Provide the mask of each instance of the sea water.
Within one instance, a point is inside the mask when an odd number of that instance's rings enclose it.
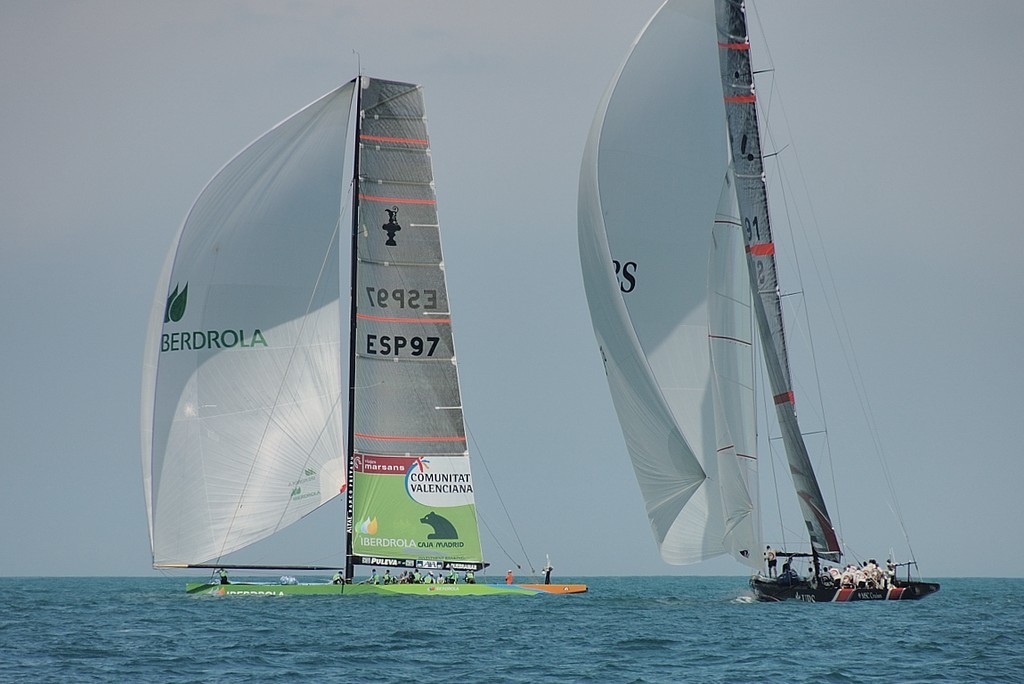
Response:
[[[711,682],[1024,682],[1024,579],[944,579],[939,593],[920,601],[819,604],[755,602],[741,577],[625,577],[555,578],[559,581],[585,581],[591,588],[585,595],[452,597],[436,596],[186,596],[184,578],[0,578],[0,681],[7,682]]]

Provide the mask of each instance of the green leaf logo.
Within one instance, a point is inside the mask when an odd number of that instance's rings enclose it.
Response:
[[[164,322],[176,322],[180,321],[184,314],[186,309],[187,301],[188,283],[186,282],[185,286],[180,292],[177,283],[174,290],[168,298],[165,310]]]

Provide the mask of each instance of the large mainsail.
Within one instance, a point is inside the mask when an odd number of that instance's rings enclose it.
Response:
[[[354,562],[370,564],[419,559],[420,566],[481,567],[482,558],[441,245],[422,89],[416,85],[364,78],[360,96],[357,218],[354,233],[354,354],[352,443],[351,546]]]
[[[731,153],[751,279],[757,294],[754,307],[779,424],[792,476],[813,549],[823,557],[838,561],[840,549],[797,422],[784,328],[773,241],[769,218],[763,160],[745,14],[742,0],[715,0],[720,59],[721,81],[726,107]]]
[[[740,321],[749,314],[749,287],[741,263],[733,189],[726,182],[728,154],[715,43],[714,15],[710,3],[668,1],[642,32],[602,101],[589,136],[581,171],[578,218],[581,262],[590,311],[614,403],[661,556],[669,563],[693,563],[727,552],[756,568],[759,562],[760,534],[756,511],[756,469],[751,392],[753,383],[749,330]]]
[[[344,154],[354,89],[351,83],[324,96],[266,133],[229,162],[207,185],[191,209],[168,255],[152,310],[144,362],[141,421],[144,483],[154,565],[210,563],[276,532],[339,494],[344,484],[342,364],[347,345],[342,335],[339,295],[339,212],[345,180]]]

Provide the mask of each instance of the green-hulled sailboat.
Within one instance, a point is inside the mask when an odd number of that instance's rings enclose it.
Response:
[[[355,565],[443,575],[484,569],[464,422],[421,86],[360,77],[316,100],[257,139],[218,172],[195,201],[167,257],[150,317],[142,391],[143,474],[154,568],[213,568],[325,572],[322,583],[194,583],[187,586],[190,593],[309,594],[387,593],[448,595],[574,593],[587,590],[584,585],[353,583]],[[228,556],[274,534],[343,493],[347,499],[344,567],[231,564]],[[351,222],[344,221],[345,145],[352,144]],[[340,296],[348,278],[349,297]]]

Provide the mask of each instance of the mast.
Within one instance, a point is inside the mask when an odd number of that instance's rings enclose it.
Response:
[[[356,298],[358,253],[359,165],[360,150],[362,79],[361,73],[356,79],[354,144],[351,233],[350,288],[349,353],[348,423],[346,439],[346,490],[345,559],[344,582],[351,582],[354,575],[353,550],[352,544],[354,509],[353,484],[354,478],[354,433],[355,399],[356,317],[357,296]]]

